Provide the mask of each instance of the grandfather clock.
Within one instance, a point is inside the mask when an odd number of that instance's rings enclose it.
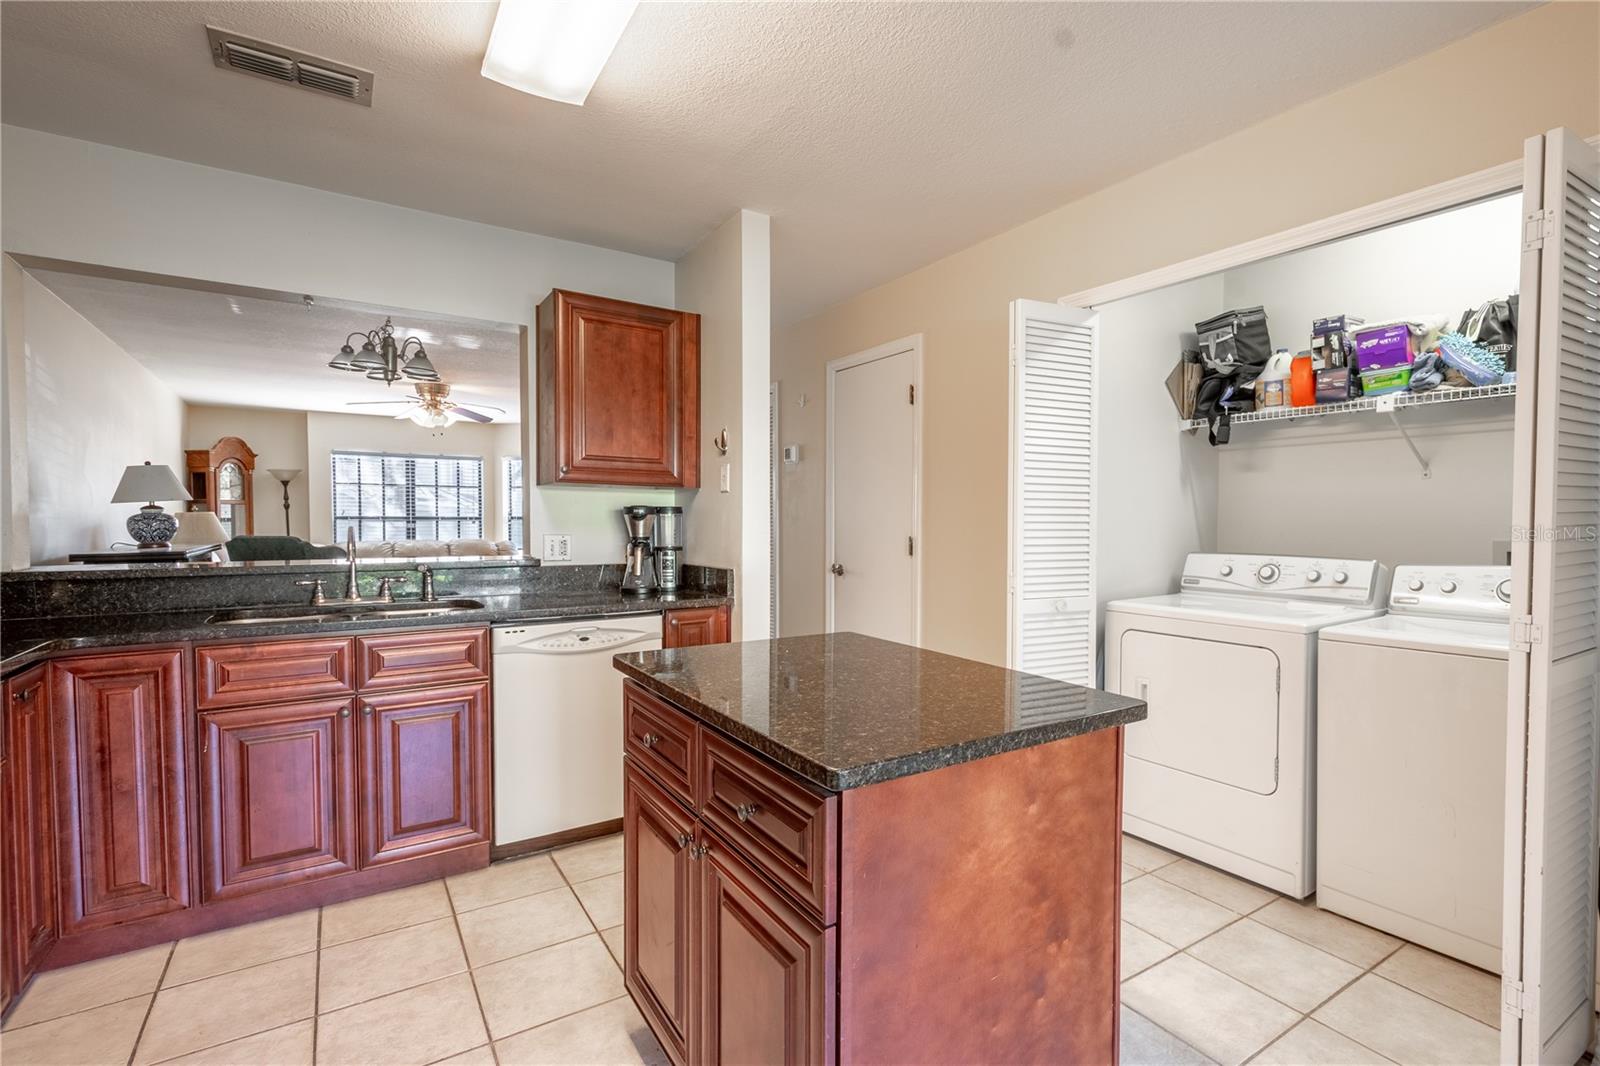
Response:
[[[220,439],[209,449],[189,450],[185,452],[189,491],[193,498],[189,510],[208,510],[215,513],[229,537],[253,534],[253,473],[257,456],[241,438],[229,436]]]

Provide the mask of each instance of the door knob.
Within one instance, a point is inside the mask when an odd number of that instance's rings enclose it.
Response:
[[[831,573],[835,576],[843,576],[845,571],[842,565],[836,562],[829,567]]]

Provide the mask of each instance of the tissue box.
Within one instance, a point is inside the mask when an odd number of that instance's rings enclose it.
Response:
[[[1363,377],[1369,372],[1410,366],[1414,359],[1413,337],[1409,324],[1400,323],[1359,330],[1355,333],[1356,349],[1356,364]]]
[[[1368,397],[1406,390],[1411,376],[1411,366],[1404,366],[1367,371],[1360,373],[1361,392]]]

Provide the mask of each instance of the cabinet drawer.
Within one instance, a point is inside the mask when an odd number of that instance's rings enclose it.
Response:
[[[201,711],[349,695],[354,692],[350,639],[303,639],[207,646],[196,648],[197,706]]]
[[[762,871],[812,910],[827,925],[834,923],[836,910],[836,852],[833,846],[837,815],[837,796],[816,791],[725,738],[707,730],[701,732],[698,780],[701,818],[741,851]]]
[[[693,784],[695,742],[699,729],[692,719],[657,698],[633,682],[629,681],[624,684],[624,735],[625,751],[652,774],[677,799],[687,806],[693,807],[695,790]]]
[[[357,648],[358,686],[364,692],[390,690],[438,684],[486,680],[488,676],[488,634],[485,628],[462,630],[398,632],[392,635],[360,637]]]

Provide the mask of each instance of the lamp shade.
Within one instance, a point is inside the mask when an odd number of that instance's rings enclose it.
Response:
[[[171,538],[172,545],[195,545],[226,544],[230,539],[216,514],[210,511],[187,511],[176,514],[177,531]]]
[[[299,477],[302,471],[298,469],[289,469],[271,468],[268,472],[273,479],[286,485]]]
[[[127,467],[112,497],[111,503],[123,503],[169,501],[187,501],[192,499],[170,467],[163,465],[153,465],[147,461],[141,465]]]

